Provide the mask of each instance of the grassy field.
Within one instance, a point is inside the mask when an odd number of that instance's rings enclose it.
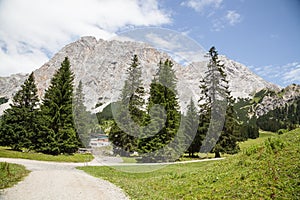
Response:
[[[6,163],[0,162],[0,189],[2,189],[13,186],[15,184],[21,180],[26,176],[28,175],[29,171],[25,169],[25,167],[21,165]]]
[[[262,133],[260,138],[255,141],[249,141],[251,144],[244,143],[241,152],[235,156],[231,156],[221,161],[214,161],[195,163],[171,165],[155,171],[147,173],[130,173],[122,172],[126,166],[121,169],[106,167],[81,167],[82,170],[96,177],[100,177],[113,183],[119,186],[133,199],[300,199],[300,129],[298,129],[270,139],[267,138],[274,135],[269,133]]]
[[[266,139],[270,137],[274,137],[278,135],[278,134],[271,132],[264,131],[260,131],[259,138],[255,139],[248,139],[248,140],[244,142],[240,142],[239,144],[241,151],[242,151],[250,147],[251,146],[255,145],[260,144],[266,140]]]
[[[88,162],[92,160],[93,158],[94,157],[90,154],[83,154],[65,155],[61,155],[55,156],[38,153],[26,152],[22,152],[14,151],[6,147],[0,147],[0,157],[11,158],[18,158],[34,160],[46,161],[63,162]]]

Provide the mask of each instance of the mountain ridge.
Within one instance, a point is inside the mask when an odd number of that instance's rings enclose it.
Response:
[[[104,105],[117,100],[124,83],[126,76],[126,70],[131,62],[132,55],[137,54],[142,68],[142,77],[144,84],[147,89],[158,67],[159,60],[169,59],[173,61],[178,81],[177,89],[182,110],[184,110],[191,97],[196,101],[199,99],[200,90],[199,85],[206,69],[206,64],[203,62],[192,63],[184,67],[177,63],[167,53],[161,52],[152,47],[147,44],[129,41],[118,41],[114,40],[108,41],[102,39],[98,40],[94,37],[90,36],[86,36],[65,46],[58,52],[47,62],[38,69],[34,71],[39,96],[42,97],[46,88],[49,86],[51,78],[65,57],[69,58],[71,64],[71,68],[75,75],[75,87],[81,79],[83,83],[83,90],[86,100],[86,104],[89,110],[93,110],[96,104],[101,100]],[[252,72],[244,65],[229,59],[224,56],[220,56],[220,60],[224,63],[226,72],[228,76],[230,91],[231,89],[233,97],[248,97],[262,89],[266,88],[278,91],[280,87],[264,80]],[[8,97],[10,99],[27,77],[19,75],[14,75],[7,78],[0,78],[1,87],[0,88],[0,97]],[[0,114],[1,112],[1,107],[5,107],[5,105],[0,105]]]

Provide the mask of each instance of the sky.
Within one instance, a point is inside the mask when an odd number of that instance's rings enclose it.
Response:
[[[173,30],[179,32],[192,39],[207,50],[214,45],[220,54],[225,55],[231,59],[246,65],[255,73],[267,80],[283,87],[293,83],[300,84],[300,0],[294,0],[25,0],[0,0],[0,76],[8,76],[15,73],[28,73],[40,67],[62,48],[69,43],[77,40],[82,36],[92,35],[99,39],[109,39],[125,31],[146,27],[159,27]]]

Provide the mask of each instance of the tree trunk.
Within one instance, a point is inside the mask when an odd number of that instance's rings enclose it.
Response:
[[[215,158],[221,158],[220,152],[218,151],[216,151],[215,154]]]

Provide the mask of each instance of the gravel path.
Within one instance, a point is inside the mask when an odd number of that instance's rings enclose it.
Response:
[[[0,200],[107,200],[117,200],[128,199],[122,191],[122,190],[109,182],[93,177],[79,170],[75,169],[76,166],[84,166],[84,163],[59,163],[39,161],[27,160],[20,159],[0,158],[0,162],[4,162],[15,163],[23,165],[32,172],[23,181],[11,188],[1,191],[0,196]]]
[[[223,158],[188,161],[171,163],[153,163],[135,164],[121,163],[121,158],[111,157],[104,158],[97,158],[88,163],[62,163],[21,159],[5,158],[0,158],[0,162],[6,162],[20,164],[26,166],[27,169],[31,171],[28,177],[13,187],[0,191],[0,200],[107,200],[118,200],[129,199],[123,192],[122,190],[111,183],[94,177],[87,174],[80,170],[75,169],[78,166],[101,166],[105,165],[107,166],[138,165],[165,165],[196,162],[203,162],[223,159]]]

